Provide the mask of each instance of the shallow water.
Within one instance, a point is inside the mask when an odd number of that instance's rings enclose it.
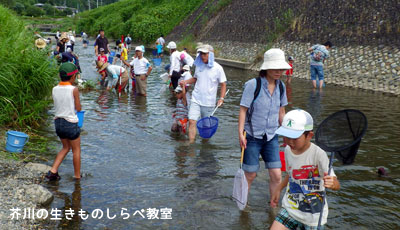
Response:
[[[261,170],[254,183],[249,197],[250,209],[246,212],[240,212],[231,198],[233,179],[239,165],[240,157],[237,134],[238,107],[244,82],[255,76],[254,73],[225,68],[230,91],[223,106],[215,114],[220,120],[218,131],[208,142],[202,142],[199,137],[194,145],[189,145],[184,137],[171,134],[170,127],[172,120],[171,113],[175,104],[175,100],[168,91],[160,94],[162,83],[158,76],[165,71],[161,68],[170,61],[165,56],[161,67],[155,67],[148,80],[148,98],[137,96],[131,93],[124,94],[119,98],[116,93],[99,90],[81,94],[82,106],[86,111],[82,137],[82,171],[85,176],[79,184],[73,181],[72,153],[67,156],[60,168],[61,182],[47,186],[57,194],[51,208],[85,210],[94,215],[94,209],[102,209],[104,215],[101,219],[89,217],[86,221],[76,218],[57,222],[58,228],[63,229],[244,229],[268,229],[277,212],[267,206],[269,198],[267,170]],[[393,96],[355,89],[328,85],[321,91],[311,89],[309,81],[294,79],[288,93],[290,103],[286,110],[301,108],[311,112],[316,125],[333,112],[347,108],[358,109],[365,113],[368,119],[368,131],[361,144],[355,163],[350,166],[343,166],[336,162],[334,168],[342,186],[340,191],[327,193],[330,210],[327,229],[400,229],[400,128],[400,99]],[[84,79],[98,79],[95,71],[93,45],[86,49],[76,46],[76,52],[79,56]],[[149,220],[138,215],[132,217],[133,212],[150,208],[172,208],[172,220]],[[381,178],[376,175],[377,168],[382,166],[388,168],[390,177]],[[127,219],[122,219],[121,212],[124,207],[131,216]],[[53,123],[49,121],[48,133],[55,135]],[[114,220],[106,217],[107,207],[111,216],[117,214]]]

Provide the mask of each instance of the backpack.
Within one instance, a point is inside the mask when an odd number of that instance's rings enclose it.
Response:
[[[254,112],[254,103],[260,92],[262,84],[261,81],[261,77],[257,77],[256,80],[256,88],[254,92],[254,96],[249,108],[246,113],[247,120],[250,126],[251,131],[251,135],[254,136],[253,126],[251,121],[253,110]],[[280,100],[282,100],[284,94],[284,90],[282,81],[279,80],[279,86],[280,96]],[[281,103],[280,106],[282,105]]]
[[[313,60],[318,62],[322,61],[323,57],[323,55],[322,51],[320,51],[317,47],[316,50],[315,48],[311,54],[311,56]]]

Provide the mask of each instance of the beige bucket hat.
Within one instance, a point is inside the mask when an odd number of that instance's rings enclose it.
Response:
[[[264,61],[260,68],[261,70],[276,69],[283,69],[288,70],[286,69],[291,69],[291,67],[286,61],[284,52],[280,49],[276,48],[271,48],[273,49],[270,49],[264,53]]]

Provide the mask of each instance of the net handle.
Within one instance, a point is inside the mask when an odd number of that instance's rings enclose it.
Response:
[[[240,168],[242,169],[244,154],[244,145],[241,149],[241,153]],[[246,130],[244,133],[244,138],[246,138]]]
[[[323,193],[323,200],[322,207],[319,218],[318,223],[318,225],[317,230],[322,230],[321,225],[322,218],[323,216],[323,212],[326,201],[326,190],[324,190]],[[328,175],[330,175],[331,174],[332,168],[335,152],[331,152],[329,163]]]
[[[213,112],[211,113],[210,117],[213,116],[216,111],[220,106],[221,105],[217,105]],[[225,94],[224,97],[228,94],[229,90],[230,89],[228,89]]]

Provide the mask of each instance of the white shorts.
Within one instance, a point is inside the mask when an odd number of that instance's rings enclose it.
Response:
[[[201,106],[197,103],[193,101],[191,101],[189,111],[188,118],[191,120],[199,120],[199,118],[202,118],[210,116],[214,109],[214,107],[202,106]]]

